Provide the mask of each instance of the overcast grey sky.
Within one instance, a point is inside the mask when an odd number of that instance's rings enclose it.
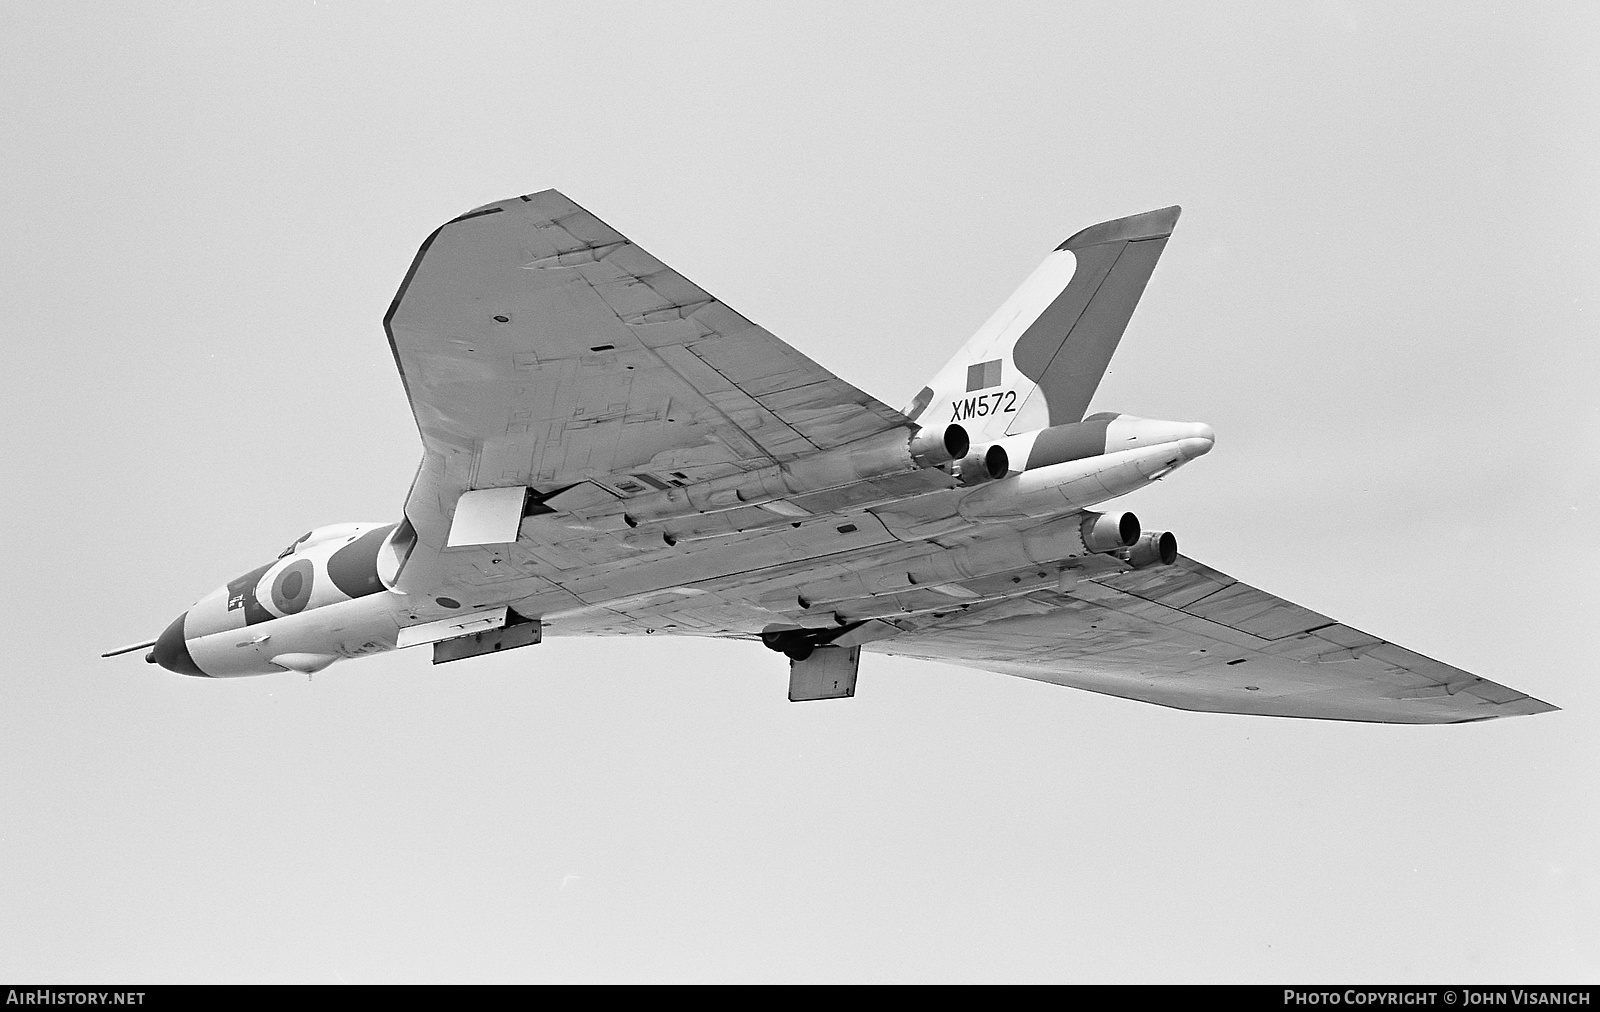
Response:
[[[6,564],[0,603],[0,977],[46,981],[734,980],[1593,981],[1600,973],[1600,699],[1593,645],[1600,557],[1600,357],[1594,337],[1600,274],[1600,16],[1591,4],[1321,4],[1288,5],[576,4],[6,4],[0,11],[0,180]],[[869,656],[854,701],[788,705],[783,659],[752,644],[568,640],[435,670],[418,650],[337,665],[328,672],[209,683],[96,652],[153,635],[193,600],[322,522],[395,518],[421,450],[379,322],[418,244],[439,223],[483,202],[555,186],[757,322],[890,404],[903,404],[1051,248],[1085,224],[1176,202],[1186,210],[1093,408],[1214,424],[1216,451],[1124,503],[1204,562],[1336,618],[1566,707],[1553,715],[1433,729],[1189,714],[971,670]]]

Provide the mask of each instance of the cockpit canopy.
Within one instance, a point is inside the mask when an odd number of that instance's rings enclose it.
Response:
[[[281,559],[331,540],[351,538],[380,524],[370,523],[343,523],[322,526],[306,533],[286,547],[277,557]]]

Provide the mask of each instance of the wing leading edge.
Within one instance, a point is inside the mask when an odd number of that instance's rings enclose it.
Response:
[[[1066,591],[1047,590],[940,618],[900,635],[867,645],[868,650],[944,661],[1186,710],[1255,715],[1392,723],[1456,723],[1553,711],[1558,707],[1370,635],[1259,590],[1181,555],[1175,565],[1087,579]]]

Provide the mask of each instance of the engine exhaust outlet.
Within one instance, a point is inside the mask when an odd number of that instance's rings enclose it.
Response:
[[[1092,552],[1118,552],[1128,550],[1139,542],[1141,527],[1136,515],[1130,512],[1101,514],[1091,513],[1085,515],[1080,527],[1085,547]]]
[[[1132,546],[1117,551],[1115,555],[1136,569],[1141,569],[1159,565],[1164,566],[1172,565],[1176,560],[1178,553],[1176,538],[1171,532],[1152,532],[1143,533]]]
[[[1009,454],[1001,444],[992,444],[991,446],[974,449],[963,457],[956,465],[957,476],[963,485],[971,486],[985,483],[1006,477],[1010,470]]]
[[[942,432],[934,430],[919,430],[912,438],[908,448],[914,463],[923,468],[939,466],[966,457],[970,448],[970,438],[962,425],[951,423]]]

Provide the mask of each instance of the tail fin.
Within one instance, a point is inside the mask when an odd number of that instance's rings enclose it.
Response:
[[[1068,238],[1043,262],[918,395],[904,413],[924,427],[957,422],[966,428],[974,445],[998,440],[1002,435],[1080,421],[1102,377],[1182,209],[1174,206],[1093,225]]]

